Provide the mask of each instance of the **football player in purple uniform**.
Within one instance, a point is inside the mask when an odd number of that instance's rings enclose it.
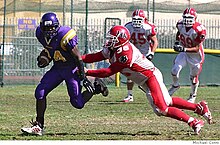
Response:
[[[87,79],[84,72],[84,68],[80,52],[77,47],[78,41],[76,31],[67,26],[61,26],[55,13],[49,12],[43,15],[41,19],[40,24],[36,30],[36,36],[39,42],[44,46],[44,50],[49,56],[41,56],[37,57],[38,65],[41,68],[46,67],[49,63],[45,61],[45,57],[49,58],[53,61],[53,65],[49,71],[47,71],[36,88],[35,92],[36,104],[36,121],[32,121],[32,127],[28,128],[22,128],[21,131],[25,133],[37,135],[42,135],[44,127],[44,116],[46,109],[46,96],[55,88],[64,81],[65,81],[67,88],[68,94],[70,98],[70,102],[72,106],[78,109],[82,109],[86,103],[91,99],[94,94],[102,93],[103,97],[108,95],[108,90],[106,86],[100,79],[96,78],[94,85]],[[80,91],[82,90],[81,81],[86,91]]]

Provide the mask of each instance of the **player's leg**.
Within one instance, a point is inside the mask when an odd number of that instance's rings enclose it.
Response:
[[[132,80],[128,79],[127,80],[127,92],[128,90],[127,95],[123,100],[123,102],[133,102],[133,90],[134,82]]]
[[[194,103],[188,102],[188,101],[183,99],[179,97],[172,97],[172,102],[170,106],[175,107],[181,109],[190,110],[195,112],[193,113],[196,113],[202,116],[206,119],[209,124],[213,123],[212,122],[212,116],[208,106],[206,102],[204,101],[202,101],[196,104]]]
[[[39,135],[43,135],[44,123],[44,116],[46,109],[47,105],[46,98],[47,94],[53,90],[55,88],[63,81],[59,74],[56,70],[52,69],[45,74],[38,85],[35,90],[36,106],[36,112],[37,116],[36,117],[36,121],[32,121],[32,126],[28,128],[22,128],[21,131],[30,134]]]
[[[102,93],[103,96],[107,96],[109,92],[108,93],[108,89],[104,82],[100,79],[99,78],[95,78],[94,85],[95,92],[94,93],[90,93],[90,92],[86,90],[82,92],[81,80],[79,79],[78,74],[77,75],[75,68],[73,71],[72,69],[70,70],[66,69],[65,72],[64,74],[63,72],[63,78],[64,76],[67,87],[68,94],[70,97],[70,99],[71,105],[78,109],[82,109],[84,107],[85,103],[89,101],[92,97],[94,94],[98,94]]]
[[[180,88],[179,77],[180,79],[180,73],[183,67],[185,67],[187,63],[186,62],[186,58],[185,53],[179,53],[174,60],[174,63],[171,71],[172,79],[173,82],[171,88],[170,87],[168,91],[171,97],[174,93],[176,91]]]
[[[188,125],[192,127],[196,134],[199,134],[202,126],[203,128],[204,123],[202,120],[198,120],[192,117],[191,117],[184,112],[182,110],[175,107],[169,107],[168,104],[171,103],[172,100],[168,93],[168,92],[164,83],[163,84],[162,76],[159,70],[155,70],[157,71],[154,71],[154,76],[150,77],[147,81],[146,83],[150,91],[151,97],[150,99],[148,95],[149,100],[153,100],[151,101],[150,101],[153,108],[157,115],[159,114],[162,115],[169,117],[188,123]]]
[[[198,63],[196,64],[189,64],[190,68],[190,74],[191,90],[190,95],[188,99],[186,99],[190,102],[194,103],[196,99],[198,87],[199,85],[199,77],[200,73],[202,70],[202,64]]]
[[[104,82],[101,78],[98,78],[96,77],[93,84],[94,84],[95,92],[95,94],[100,94],[101,93],[104,97],[108,96],[109,93],[108,88]]]

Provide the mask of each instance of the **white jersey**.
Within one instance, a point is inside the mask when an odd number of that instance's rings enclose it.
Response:
[[[185,52],[188,58],[191,63],[200,63],[204,61],[204,51],[203,44],[202,44],[205,39],[206,35],[206,28],[204,26],[197,22],[193,25],[194,26],[187,31],[186,32],[186,28],[183,24],[181,19],[177,24],[176,26],[179,32],[180,33],[179,38],[180,41],[183,46],[189,48],[197,46],[195,45],[200,45],[199,52],[195,53],[189,52]]]
[[[155,25],[149,22],[145,22],[141,28],[136,28],[132,26],[132,22],[128,22],[125,26],[129,31],[131,35],[131,37],[130,41],[140,50],[142,54],[146,55],[151,52],[152,43],[150,39],[150,37],[155,35],[157,34],[156,27]]]

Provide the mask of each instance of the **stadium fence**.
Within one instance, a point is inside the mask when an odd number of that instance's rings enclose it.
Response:
[[[56,12],[62,25],[68,25],[76,30],[79,40],[79,47],[82,54],[98,51],[102,49],[105,34],[112,25],[121,24],[123,25],[131,20],[131,14],[134,9],[140,8],[145,10],[150,21],[153,21],[158,28],[158,36],[159,44],[157,52],[155,55],[154,64],[160,69],[164,75],[164,81],[168,86],[171,82],[171,77],[170,73],[173,60],[176,55],[176,53],[170,50],[174,44],[176,31],[176,22],[182,17],[182,12],[189,4],[188,2],[182,3],[166,1],[156,3],[139,1],[130,0],[126,1],[117,1],[111,0],[104,2],[96,0],[84,2],[79,0],[75,1],[70,0],[56,1],[56,3],[51,0],[44,1],[28,0],[8,0],[2,8],[0,12],[0,31],[2,35],[0,37],[1,46],[0,61],[0,81],[1,85],[22,84],[37,84],[42,76],[50,66],[43,69],[38,68],[36,60],[37,56],[42,49],[42,47],[35,37],[35,29],[39,23],[41,15],[47,11],[52,11]],[[207,29],[207,38],[204,43],[204,47],[206,48],[206,58],[200,78],[201,85],[218,85],[220,82],[220,77],[218,77],[218,73],[220,70],[219,60],[220,38],[220,21],[218,8],[220,4],[217,0],[209,3],[191,4],[191,6],[197,9],[198,15],[198,21],[202,23]],[[189,85],[190,83],[188,73],[189,69],[184,69],[182,73],[181,84]],[[102,61],[102,62],[91,64],[85,64],[89,68],[95,68],[108,67],[108,61]],[[109,85],[115,84],[115,76],[110,77],[105,79]],[[127,81],[124,77],[120,75],[120,85]]]

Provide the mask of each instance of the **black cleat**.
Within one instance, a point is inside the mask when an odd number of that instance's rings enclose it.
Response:
[[[95,78],[94,84],[95,90],[95,94],[103,93],[101,94],[104,96],[108,96],[109,92],[107,87],[103,81],[99,78]]]

